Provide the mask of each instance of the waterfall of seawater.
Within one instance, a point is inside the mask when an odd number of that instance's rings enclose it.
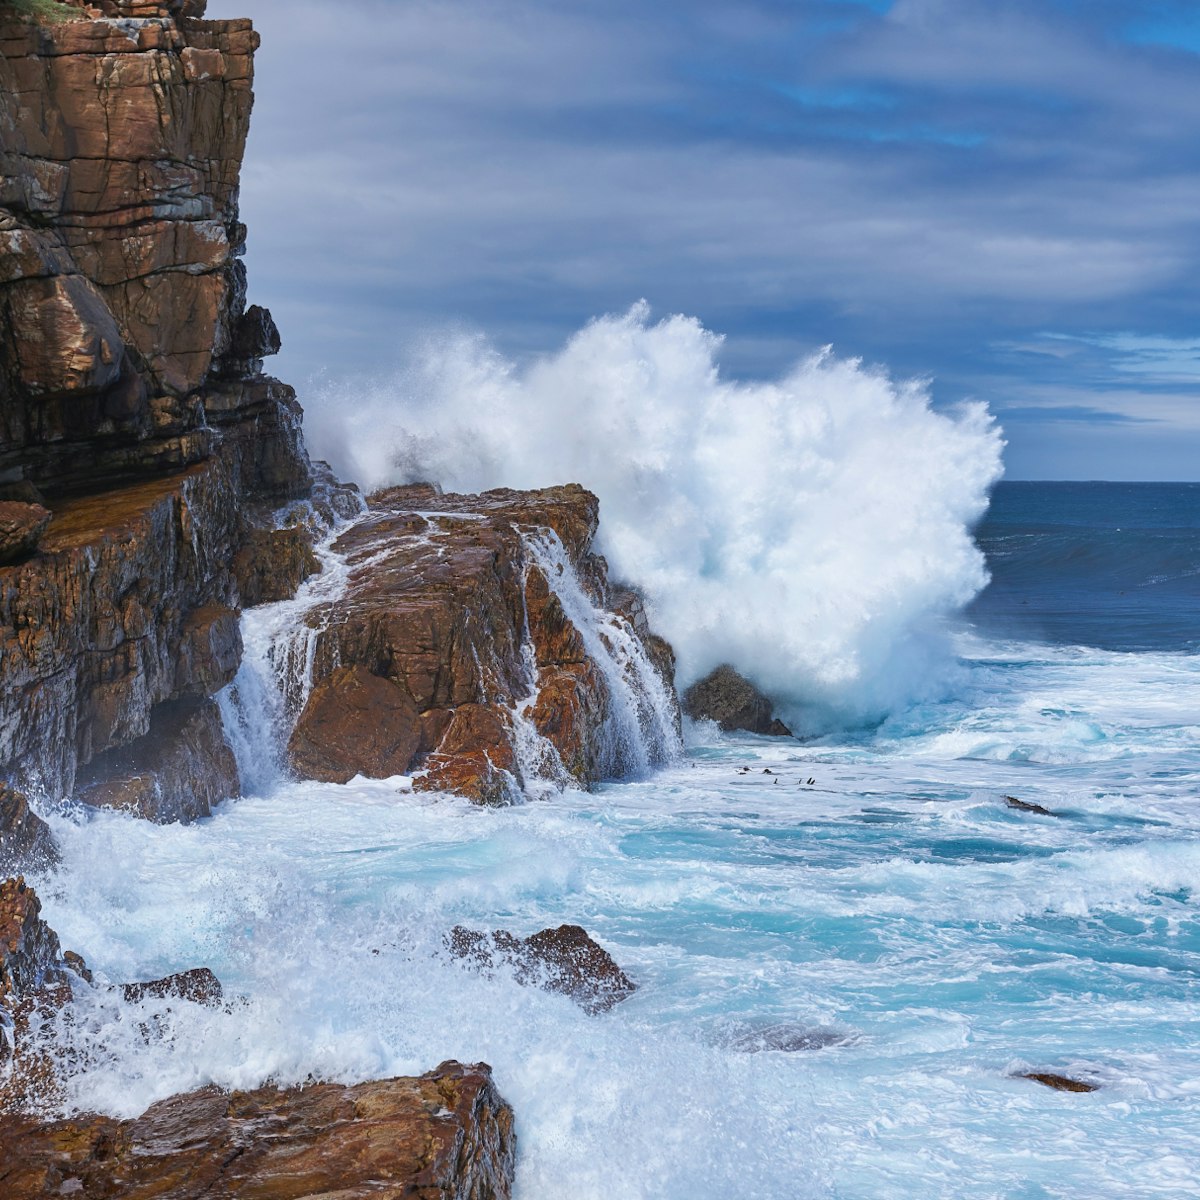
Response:
[[[560,539],[552,530],[544,529],[522,535],[529,560],[541,570],[566,615],[582,636],[586,651],[603,676],[609,695],[608,711],[600,732],[597,769],[604,778],[641,776],[676,759],[682,753],[673,694],[648,657],[646,649],[626,618],[598,606],[586,592]]]
[[[256,606],[242,614],[243,661],[235,680],[217,696],[228,740],[237,760],[245,794],[266,794],[285,774],[283,750],[292,727],[311,690],[314,655],[321,626],[311,618],[314,611],[341,595],[347,584],[350,569],[332,547],[342,525],[314,547],[323,570],[303,584],[294,599]],[[627,620],[598,606],[585,591],[562,543],[553,531],[543,529],[522,536],[528,562],[541,570],[603,677],[608,691],[608,710],[598,737],[597,771],[606,778],[642,775],[675,759],[681,751],[671,690],[650,661],[641,642]],[[576,785],[552,744],[539,734],[528,714],[538,699],[536,655],[527,627],[521,651],[529,690],[510,709],[515,748],[524,795],[537,798]]]
[[[345,589],[349,573],[346,562],[331,547],[346,525],[341,524],[313,547],[322,570],[303,583],[293,599],[260,605],[242,612],[241,627],[244,646],[243,661],[233,682],[216,696],[222,715],[226,738],[237,760],[244,794],[267,794],[285,774],[283,752],[289,733],[312,688],[313,661],[321,625],[309,622],[309,614],[321,605],[336,599]]]

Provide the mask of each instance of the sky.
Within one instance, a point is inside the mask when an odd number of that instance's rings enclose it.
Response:
[[[250,16],[263,36],[241,202],[249,236],[250,299],[273,310],[285,343],[273,370],[305,394],[322,380],[384,375],[402,366],[415,345],[446,328],[480,331],[516,360],[554,351],[590,318],[647,300],[657,316],[686,312],[724,336],[721,371],[741,378],[769,378],[825,345],[906,378],[929,379],[936,406],[983,399],[1005,428],[1008,478],[1200,479],[1200,138],[1200,5],[1191,0],[331,0],[209,0],[209,17]]]

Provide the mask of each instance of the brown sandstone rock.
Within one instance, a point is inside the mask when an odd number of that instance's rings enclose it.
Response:
[[[311,535],[303,528],[256,529],[249,532],[233,561],[233,571],[237,581],[241,604],[244,608],[291,598],[306,579],[320,571],[320,565],[313,551]]]
[[[590,1014],[605,1012],[634,992],[636,986],[602,947],[578,925],[563,925],[555,929],[546,929],[523,940],[502,929],[488,934],[457,926],[448,935],[446,944],[452,954],[485,971],[502,964],[511,969],[518,982],[570,997]]]
[[[772,717],[772,702],[731,666],[727,664],[716,668],[708,675],[688,688],[682,697],[684,711],[694,719],[714,720],[725,732],[740,730],[773,736],[791,736],[791,731],[781,722]]]
[[[0,783],[0,876],[26,871],[43,870],[57,863],[59,855],[49,828],[30,808],[26,797],[4,783]]]
[[[0,566],[9,564],[26,557],[35,552],[39,541],[51,520],[51,513],[40,505],[0,500]]]
[[[255,1197],[259,1200],[299,1200],[319,1196],[350,1200],[505,1200],[511,1193],[515,1153],[512,1110],[496,1091],[488,1066],[446,1062],[427,1075],[346,1086],[322,1083],[296,1088],[263,1087],[255,1091],[227,1093],[211,1087],[158,1102],[132,1122],[90,1115],[46,1124],[27,1117],[0,1117],[0,1192],[9,1200],[24,1200],[73,1193],[87,1198],[126,1197],[131,1200]]]
[[[237,216],[238,183],[251,106],[252,57],[258,41],[248,21],[197,21],[201,0],[105,0],[99,7],[78,5],[80,19],[63,24],[22,20],[7,3],[0,5],[0,474],[32,480],[48,492],[93,489],[200,461],[225,441],[239,443],[239,456],[256,440],[259,466],[275,476],[272,485],[295,496],[309,483],[293,393],[261,375],[261,360],[279,348],[278,333],[266,309],[245,305],[244,230]],[[225,392],[252,380],[261,385],[236,404],[206,411],[207,390],[217,379]],[[99,13],[128,20],[93,20]]]
[[[188,822],[210,815],[213,806],[240,793],[240,780],[236,761],[225,740],[220,714],[216,704],[208,700],[199,703],[187,702],[161,706],[155,710],[148,735],[130,744],[96,758],[82,771],[77,798],[92,807],[115,808],[161,824]]]
[[[523,783],[515,749],[515,707],[537,688],[537,699],[526,714],[545,743],[547,778],[585,783],[600,776],[601,729],[609,704],[607,683],[586,655],[583,640],[526,548],[521,531],[553,530],[597,601],[608,600],[603,562],[589,553],[598,515],[597,498],[576,485],[525,492],[500,489],[474,496],[439,493],[427,484],[380,491],[370,498],[371,514],[347,530],[335,545],[351,567],[346,595],[309,615],[318,633],[314,669],[318,682],[351,665],[393,682],[411,701],[422,735],[407,770],[427,770],[413,782],[416,790],[450,790],[486,804],[513,800]],[[360,769],[372,775],[380,769],[363,762],[351,737],[341,737],[334,748],[343,757],[322,762],[320,778],[348,778]],[[320,704],[325,722],[353,727],[353,715],[333,716],[336,690],[317,686],[296,728],[304,739]],[[407,739],[412,714],[396,709]]]
[[[420,716],[410,696],[395,683],[360,666],[338,668],[315,686],[289,740],[288,753],[292,767],[304,777],[342,784],[358,773],[379,778],[406,773],[421,740]]]

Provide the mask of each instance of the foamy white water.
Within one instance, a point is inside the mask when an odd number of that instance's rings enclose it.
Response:
[[[1200,1145],[1200,923],[1199,660],[1177,655],[1129,655],[968,641],[968,693],[864,735],[809,744],[698,732],[688,761],[646,779],[497,811],[399,794],[393,783],[279,784],[190,827],[158,827],[106,813],[55,822],[66,870],[38,884],[64,944],[84,949],[101,979],[116,982],[209,964],[242,1001],[219,1013],[188,1004],[120,1006],[100,991],[80,1004],[68,1036],[95,1052],[70,1087],[74,1104],[130,1115],[158,1097],[212,1080],[234,1087],[317,1074],[345,1080],[427,1069],[446,1057],[489,1061],[519,1117],[519,1198],[837,1197],[841,1199],[1192,1196]],[[637,994],[605,1016],[590,1018],[564,998],[473,975],[443,953],[441,937],[454,923],[526,933],[567,920],[585,925],[641,985]],[[792,1053],[738,1049],[780,1025],[841,1043]],[[1059,1070],[1103,1085],[1092,1095],[1062,1095],[1011,1076],[1026,1069]],[[1011,811],[1004,794],[1043,804],[1059,818]],[[146,1043],[139,1026],[153,1010],[168,1035]]]
[[[416,352],[411,369],[393,380],[330,386],[308,403],[309,439],[345,473],[367,485],[433,479],[448,489],[474,491],[494,486],[535,487],[576,480],[601,499],[600,547],[619,577],[645,589],[652,624],[676,647],[683,686],[723,661],[731,661],[806,722],[874,718],[919,697],[944,693],[948,656],[937,618],[964,605],[987,580],[982,557],[969,535],[1000,472],[1001,437],[982,404],[949,413],[934,411],[924,382],[894,382],[883,372],[824,352],[769,383],[723,379],[716,364],[721,339],[691,318],[675,315],[653,324],[646,304],[590,322],[559,351],[522,367],[505,360],[484,339],[447,335]]]

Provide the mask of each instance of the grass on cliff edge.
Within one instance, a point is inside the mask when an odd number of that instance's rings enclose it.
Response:
[[[58,24],[74,20],[82,19],[85,15],[81,10],[58,0],[0,0],[0,16],[10,13],[41,24]]]

